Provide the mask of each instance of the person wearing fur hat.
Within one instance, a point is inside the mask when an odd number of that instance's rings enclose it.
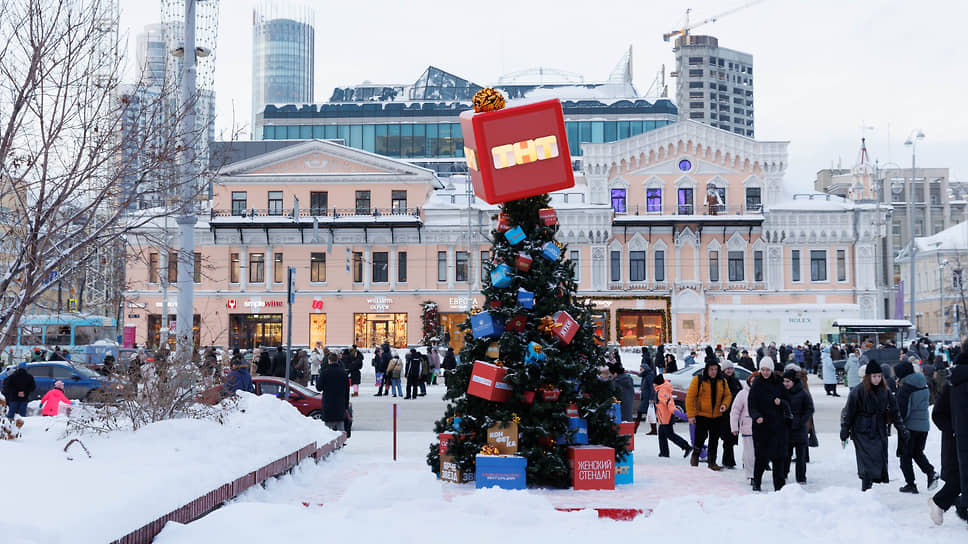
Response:
[[[808,433],[809,423],[814,411],[814,405],[811,395],[804,387],[800,372],[791,369],[786,371],[783,376],[783,386],[788,392],[791,415],[790,443],[796,454],[796,481],[800,484],[806,483],[806,467],[808,447]],[[789,471],[789,463],[786,463],[785,467],[787,474]]]
[[[665,380],[661,374],[655,376],[652,381],[655,394],[656,415],[659,425],[658,431],[659,451],[659,457],[669,457],[668,441],[670,440],[683,450],[683,457],[688,456],[693,450],[687,441],[675,433],[673,416],[676,411],[673,393],[673,385]]]
[[[881,367],[876,361],[872,361],[865,367],[866,371],[861,384],[850,392],[842,418],[840,438],[845,447],[848,439],[853,438],[858,474],[862,482],[862,491],[868,491],[874,483],[889,483],[887,466],[888,456],[888,437],[887,430],[889,422],[893,422],[901,438],[905,440],[909,439],[908,432],[897,408],[894,397],[887,388]]]
[[[718,443],[723,428],[722,419],[732,400],[732,396],[727,383],[721,375],[718,359],[714,355],[712,359],[707,358],[705,368],[701,374],[694,377],[689,387],[685,401],[687,414],[690,424],[695,424],[695,436],[691,461],[691,466],[698,466],[701,448],[708,434],[709,440],[708,451],[708,468],[715,471],[723,469],[716,462]]]
[[[940,389],[931,418],[941,433],[941,478],[946,484],[929,500],[931,520],[937,525],[943,524],[943,513],[955,505],[957,516],[968,522],[968,466],[968,440],[960,440],[964,436],[968,436],[968,353],[962,352],[955,360],[955,366],[951,367],[949,378]]]
[[[930,428],[929,417],[929,392],[925,377],[919,372],[915,372],[915,368],[909,361],[897,364],[894,370],[900,384],[896,399],[899,412],[910,434],[910,439],[898,445],[902,450],[900,466],[907,484],[898,490],[903,493],[918,493],[912,461],[916,462],[918,466],[927,476],[927,489],[934,489],[938,479],[934,469],[924,453],[924,449]]]
[[[64,393],[64,382],[58,379],[54,384],[54,388],[47,392],[41,399],[42,411],[42,416],[57,416],[59,413],[60,404],[65,404],[69,406],[73,403],[68,399]]]
[[[769,357],[764,357],[759,364],[759,377],[754,381],[748,396],[748,411],[753,422],[752,429],[755,456],[752,488],[755,492],[761,490],[762,475],[769,463],[773,464],[772,477],[775,491],[779,491],[785,484],[785,472],[783,468],[788,458],[788,429],[786,422],[785,413],[789,411],[788,395],[775,371],[775,362]]]

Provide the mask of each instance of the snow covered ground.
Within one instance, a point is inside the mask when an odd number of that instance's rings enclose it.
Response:
[[[117,432],[107,436],[84,436],[80,438],[91,453],[90,460],[75,444],[70,451],[72,462],[63,449],[69,439],[62,437],[67,418],[27,417],[22,439],[0,442],[0,486],[0,543],[88,543],[109,542],[214,489],[314,441],[321,445],[339,435],[317,421],[302,416],[294,407],[275,398],[245,395],[223,425],[211,421],[177,420],[153,424],[135,432]]]
[[[821,447],[812,449],[807,486],[789,485],[780,492],[751,493],[741,470],[713,472],[703,467],[693,468],[673,450],[672,459],[657,459],[657,440],[640,429],[635,446],[635,483],[612,492],[556,490],[505,491],[439,482],[430,472],[423,459],[434,436],[428,432],[399,434],[399,461],[391,460],[392,434],[384,431],[355,432],[345,448],[320,465],[303,464],[291,475],[269,482],[265,489],[255,487],[225,507],[189,525],[169,524],[155,542],[163,543],[287,541],[313,536],[345,542],[448,542],[491,543],[513,537],[513,541],[600,541],[612,537],[685,542],[714,537],[717,542],[755,543],[850,542],[854,544],[896,542],[968,543],[966,524],[949,511],[944,527],[935,527],[929,519],[924,475],[919,474],[920,495],[903,495],[896,490],[903,484],[896,457],[891,456],[891,483],[861,493],[852,445],[842,449],[835,429],[826,424],[819,436]],[[554,508],[584,506],[652,509],[651,515],[625,523],[598,518],[594,511],[562,512]],[[838,412],[845,399],[814,394],[820,411],[826,414]],[[939,434],[931,433],[927,452],[933,463],[939,458]],[[681,423],[676,430],[684,435],[688,429]],[[771,488],[767,473],[764,488]]]

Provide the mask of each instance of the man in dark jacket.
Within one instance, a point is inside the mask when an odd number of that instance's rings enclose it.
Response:
[[[417,353],[415,349],[411,348],[410,352],[407,354],[404,374],[406,378],[406,400],[417,398],[418,394],[419,385],[421,377],[421,369],[422,357]]]
[[[615,396],[620,399],[622,421],[633,421],[634,405],[634,384],[630,375],[625,370],[620,361],[608,365],[609,371],[612,377],[613,388],[615,392]]]
[[[722,417],[722,424],[721,435],[723,442],[723,467],[729,469],[735,469],[736,465],[734,449],[738,442],[737,437],[732,434],[729,417]],[[733,402],[742,389],[742,385],[735,374],[734,365],[732,361],[727,360],[723,365],[722,374],[731,393],[731,400],[727,408],[725,413],[729,414],[731,410]]]
[[[799,372],[792,369],[785,372],[783,378],[783,384],[789,395],[790,411],[792,415],[790,434],[790,446],[796,453],[796,469],[795,473],[797,483],[806,484],[806,466],[808,451],[808,429],[810,420],[814,412],[814,404],[809,392],[805,390]],[[786,475],[789,471],[789,462],[784,466]]]
[[[968,520],[968,493],[961,493],[964,489],[966,471],[961,468],[967,465],[959,463],[959,447],[957,433],[968,436],[968,429],[956,427],[954,415],[955,405],[953,395],[960,394],[962,399],[957,403],[962,412],[957,423],[966,426],[965,408],[968,383],[968,356],[962,354],[951,369],[950,379],[944,384],[938,394],[932,415],[932,419],[942,434],[941,453],[941,478],[946,483],[934,496],[930,502],[931,510],[931,517],[935,524],[942,525],[943,515],[951,506],[955,506],[958,516],[964,520]],[[953,392],[956,382],[961,389],[957,393]]]
[[[285,377],[286,373],[286,356],[281,345],[277,345],[276,352],[272,356],[272,375],[278,377]]]
[[[12,419],[16,413],[22,417],[26,417],[26,412],[31,393],[36,389],[36,384],[33,376],[27,373],[27,363],[20,363],[14,371],[7,376],[3,383],[3,394],[8,405],[8,419]]]
[[[317,389],[323,393],[323,420],[328,427],[337,431],[346,431],[345,427],[350,396],[349,377],[339,362],[339,356],[332,352],[329,356],[329,364],[321,372],[317,380]]]
[[[905,361],[895,366],[895,373],[900,382],[897,398],[898,410],[909,432],[910,439],[898,445],[902,450],[900,466],[907,484],[898,490],[903,493],[918,493],[912,461],[916,462],[921,470],[927,475],[927,489],[935,489],[937,478],[934,468],[924,454],[924,450],[930,427],[929,418],[929,394],[926,379],[922,374],[915,372],[912,363]]]
[[[241,390],[250,393],[254,392],[254,388],[251,376],[249,370],[249,365],[236,349],[235,353],[231,361],[231,369],[226,378],[223,388],[225,396],[235,396],[237,391]]]
[[[641,364],[639,373],[640,381],[640,402],[638,406],[635,419],[634,432],[637,432],[639,426],[641,421],[647,419],[648,411],[652,403],[652,399],[654,395],[654,388],[652,383],[654,379],[655,375],[650,365],[643,359]],[[657,434],[656,424],[652,422],[649,434]]]
[[[748,351],[744,349],[741,353],[741,356],[737,364],[753,373],[756,370],[754,361],[749,355]]]

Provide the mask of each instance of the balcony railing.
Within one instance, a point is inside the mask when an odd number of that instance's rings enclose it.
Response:
[[[299,217],[357,217],[406,216],[420,217],[420,208],[409,208],[395,207],[393,208],[325,208],[317,209],[311,208],[298,210]],[[231,210],[219,209],[212,209],[211,217],[228,217],[232,216],[244,218],[263,217],[293,217],[293,209],[280,213],[276,208],[252,208]]]
[[[665,208],[643,205],[637,205],[629,206],[626,212],[616,212],[616,215],[637,216],[689,215],[720,216],[730,216],[762,213],[762,205],[745,205],[737,206],[715,205],[714,206],[702,205],[697,206],[690,204],[678,204],[673,207],[674,213],[667,213]]]

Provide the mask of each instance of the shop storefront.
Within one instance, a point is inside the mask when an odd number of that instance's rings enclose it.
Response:
[[[407,313],[354,313],[354,343],[361,347],[370,347],[387,342],[394,348],[405,348],[407,344]]]
[[[669,333],[665,311],[656,310],[618,309],[616,313],[616,333],[621,346],[634,346],[655,345],[669,341]]]
[[[310,314],[309,319],[309,347],[311,348],[315,346],[318,342],[325,346],[326,344],[326,324],[327,318],[326,314]]]
[[[283,314],[230,314],[229,319],[229,348],[252,349],[256,347],[270,347],[283,344]]]
[[[155,348],[161,345],[160,334],[162,322],[162,315],[158,314],[148,314],[147,319],[149,347]],[[174,350],[176,343],[176,315],[173,313],[169,314],[168,325],[169,329],[168,338],[168,342],[170,349]],[[193,319],[193,330],[194,342],[199,345],[200,337],[200,314],[194,314]]]
[[[468,316],[466,312],[448,312],[440,314],[440,320],[442,340],[441,345],[453,348],[456,354],[463,348],[464,340],[464,334],[460,329],[460,325],[466,321]]]

